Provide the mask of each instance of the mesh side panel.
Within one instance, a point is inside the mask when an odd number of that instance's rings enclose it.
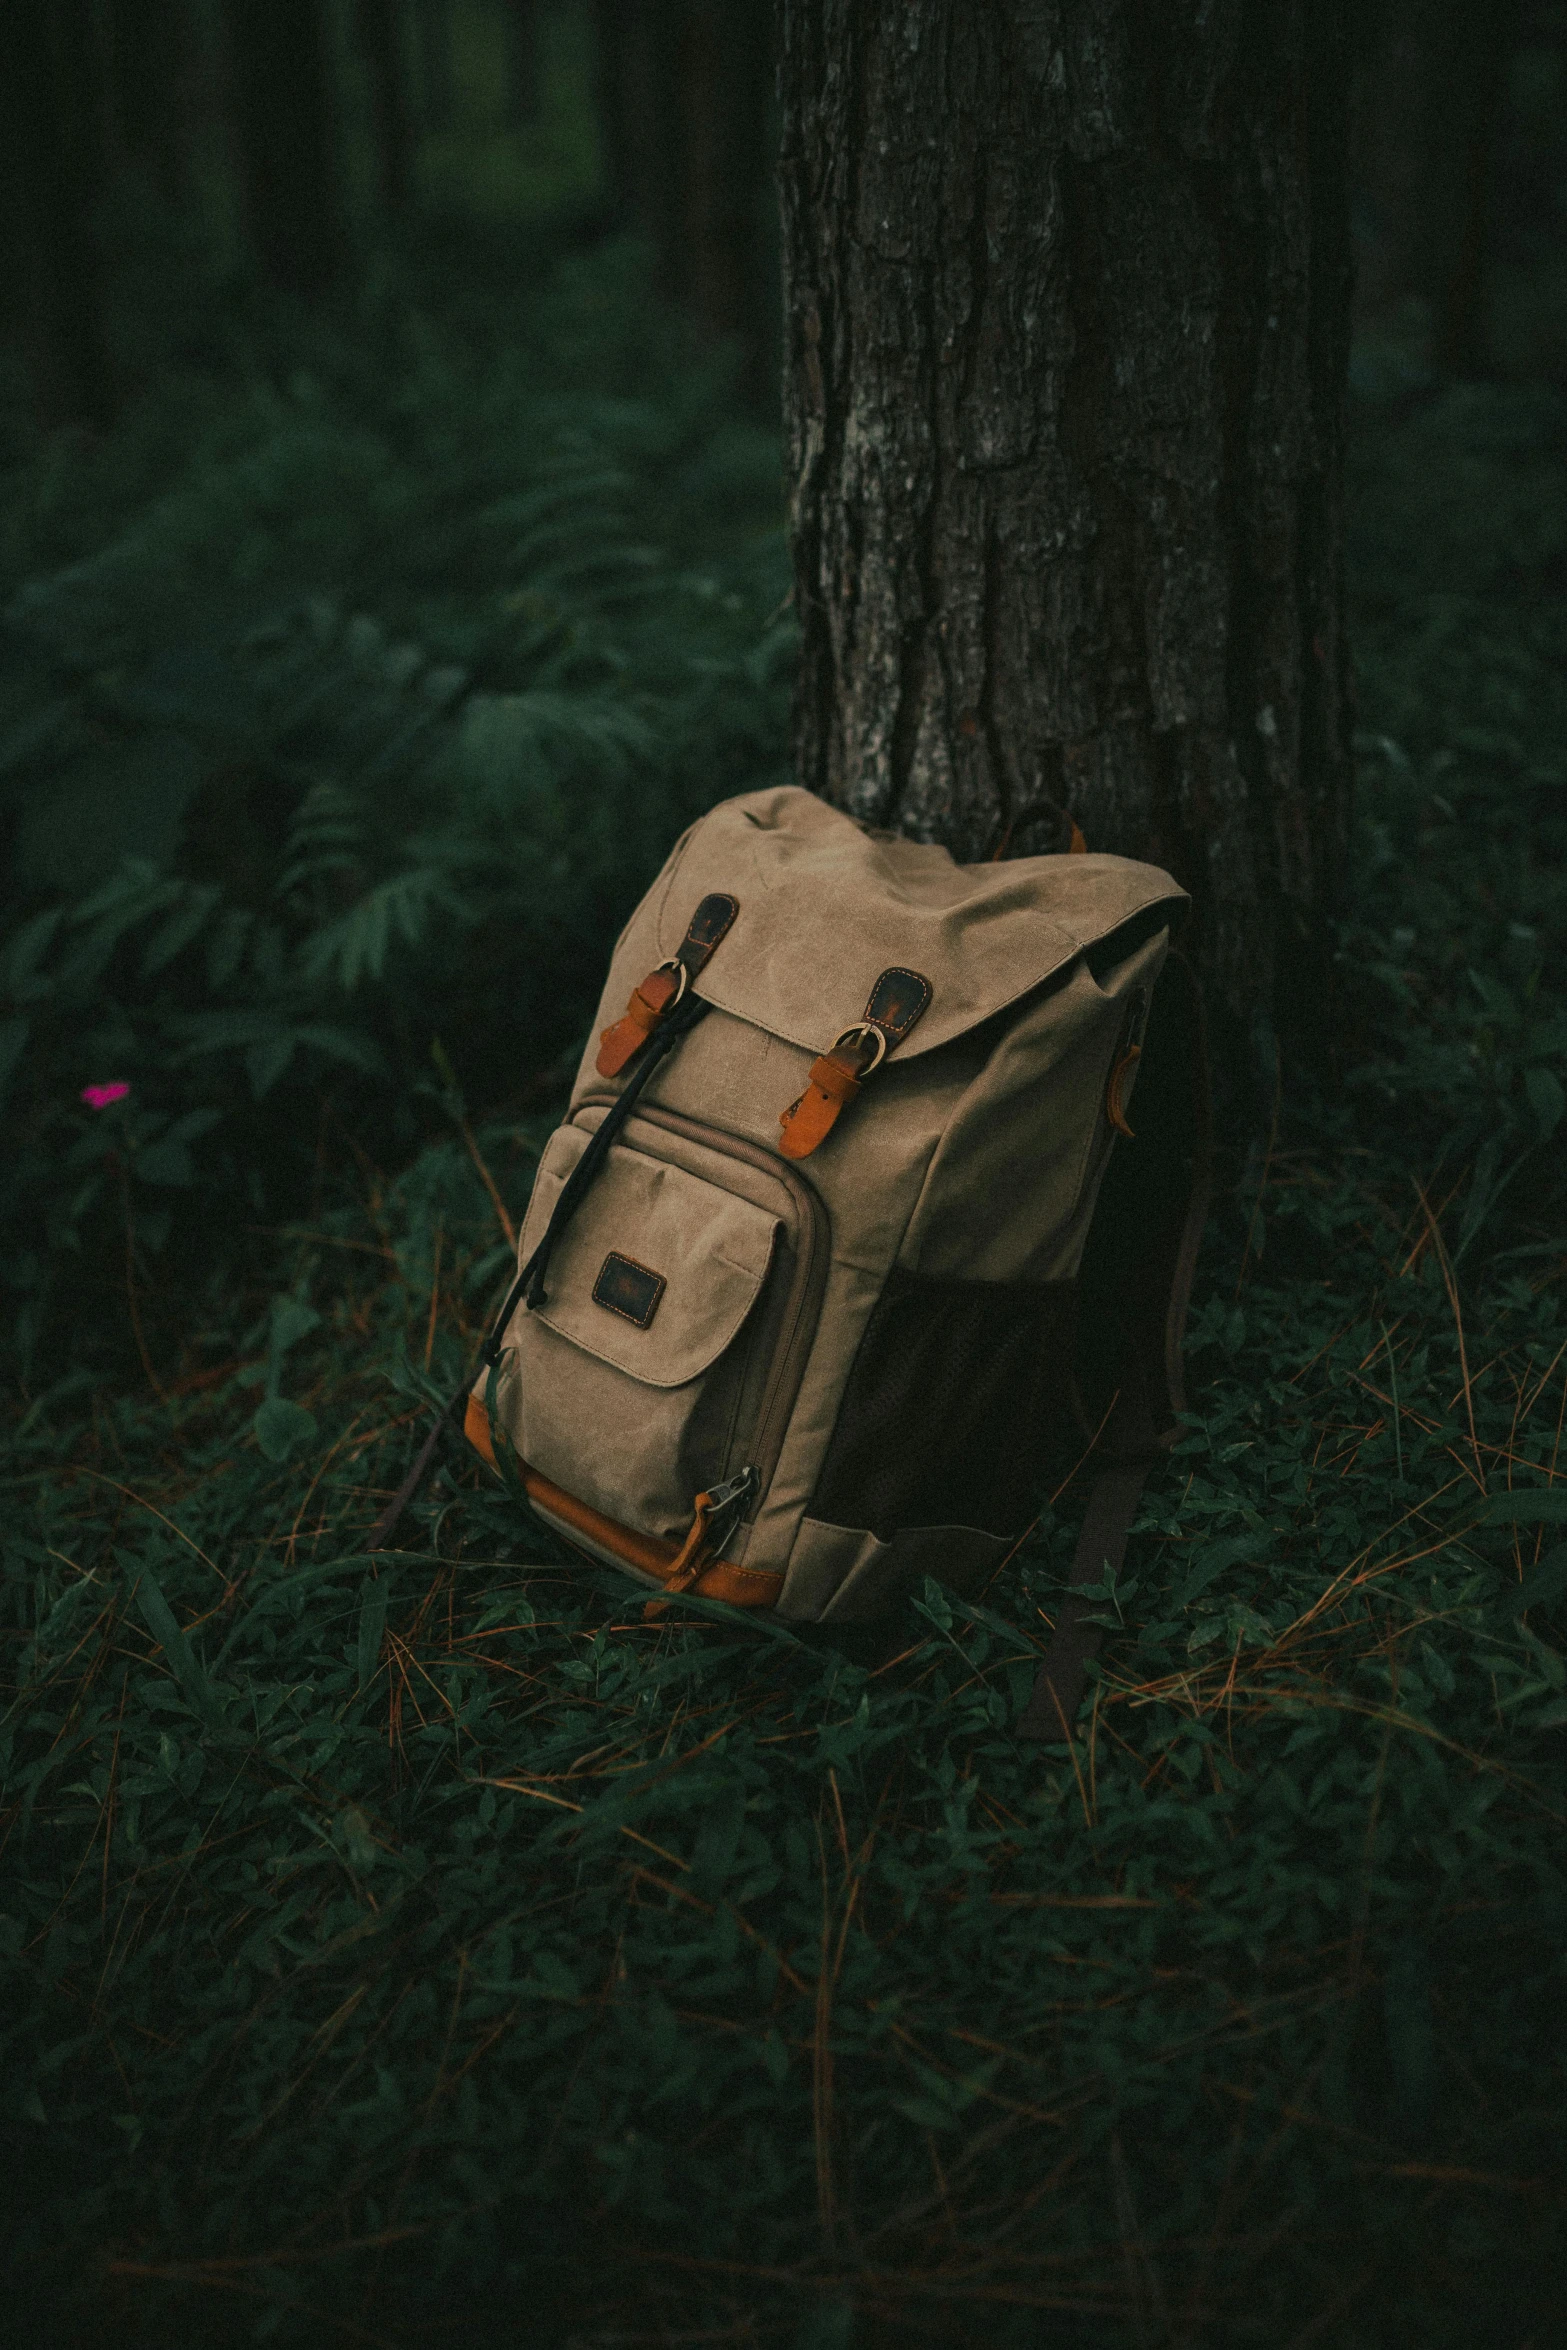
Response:
[[[1033,1285],[932,1280],[894,1271],[871,1317],[858,1351],[810,1509],[813,1518],[869,1530],[884,1540],[901,1528],[962,1524],[1007,1537],[1022,1530],[1036,1505],[1047,1449],[1058,1430],[1074,1426],[1070,1401],[1075,1286],[1069,1282]]]

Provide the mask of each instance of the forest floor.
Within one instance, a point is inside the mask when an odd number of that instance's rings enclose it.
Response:
[[[17,877],[0,952],[7,1337],[21,1382],[4,1434],[0,2076],[12,2301],[40,2343],[729,2343],[830,2350],[917,2342],[1545,2349],[1566,2270],[1567,1308],[1562,1151],[1567,1004],[1567,410],[1542,388],[1408,383],[1363,358],[1354,410],[1352,587],[1362,718],[1354,901],[1341,943],[1346,1047],[1333,1081],[1289,1072],[1268,1133],[1229,1167],[1198,1278],[1189,1429],[1145,1505],[1079,1745],[1021,1750],[1010,1737],[1076,1530],[1069,1488],[980,1606],[925,1589],[900,1657],[873,1672],[822,1640],[684,1602],[653,1623],[623,1581],[570,1564],[455,1459],[373,1562],[364,1534],[480,1330],[616,926],[690,812],[781,771],[791,655],[773,442],[642,303],[625,259],[599,254],[542,283],[519,317],[374,307],[334,340],[246,342],[152,391],[102,443],[9,442],[0,566],[0,769]]]

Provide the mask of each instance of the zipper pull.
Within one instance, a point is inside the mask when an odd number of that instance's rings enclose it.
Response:
[[[664,1585],[666,1592],[682,1591],[698,1581],[732,1531],[739,1513],[758,1487],[756,1468],[748,1466],[715,1488],[696,1497],[692,1526],[672,1563]],[[655,1611],[660,1603],[649,1603]]]

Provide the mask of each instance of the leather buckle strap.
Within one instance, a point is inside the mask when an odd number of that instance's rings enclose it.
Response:
[[[1140,1385],[1132,1385],[1118,1397],[1107,1428],[1117,1448],[1101,1458],[1071,1566],[1068,1587],[1058,1602],[1053,1636],[1042,1661],[1033,1692],[1017,1724],[1015,1736],[1029,1742],[1070,1741],[1072,1721],[1085,1690],[1088,1664],[1100,1647],[1101,1628],[1090,1620],[1093,1608],[1080,1594],[1106,1573],[1119,1574],[1144,1484],[1164,1452]]]
[[[711,893],[700,901],[675,956],[656,966],[634,991],[621,1018],[602,1032],[595,1067],[602,1077],[617,1077],[641,1051],[669,1013],[680,1004],[694,978],[698,976],[734,922],[739,909],[738,900],[726,893]]]
[[[915,1026],[932,1000],[932,985],[923,975],[898,966],[881,973],[872,989],[861,1019],[842,1031],[828,1051],[813,1063],[804,1093],[780,1116],[782,1154],[796,1161],[810,1155],[827,1138],[842,1111],[855,1099],[865,1081]]]

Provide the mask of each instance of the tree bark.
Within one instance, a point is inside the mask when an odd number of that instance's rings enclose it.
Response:
[[[264,274],[277,289],[309,300],[324,294],[335,280],[343,246],[331,95],[320,0],[229,0],[227,15],[239,154],[251,237]]]
[[[785,409],[801,662],[795,744],[799,780],[865,820],[945,843],[964,860],[1064,848],[1075,820],[1091,846],[1165,864],[1194,896],[1196,951],[1216,1008],[1302,1010],[1307,972],[1319,1002],[1332,914],[1345,864],[1349,789],[1347,663],[1341,620],[1342,401],[1349,300],[1346,0],[795,0],[783,0],[781,172],[786,300]]]
[[[102,313],[101,264],[92,216],[102,191],[103,71],[90,0],[11,0],[0,14],[0,205],[3,209],[5,309],[27,353],[38,414],[49,424],[106,424],[115,409],[115,390]]]

